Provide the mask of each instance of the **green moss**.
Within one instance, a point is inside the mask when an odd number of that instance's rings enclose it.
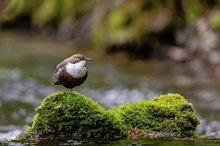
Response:
[[[22,140],[39,138],[43,139],[68,138],[113,138],[116,136],[127,136],[130,129],[135,128],[145,131],[150,132],[154,131],[169,134],[167,135],[186,137],[196,137],[195,127],[200,123],[198,119],[195,115],[195,111],[192,105],[185,100],[180,94],[169,94],[156,97],[150,100],[143,100],[136,103],[129,103],[107,110],[96,102],[92,101],[92,99],[75,92],[57,92],[45,98],[41,105],[36,109],[37,113],[33,120],[32,126],[18,136],[17,137],[18,140]]]
[[[34,135],[34,131],[32,127],[30,126],[26,129],[27,130],[23,132],[16,137],[17,140],[31,140],[33,135]]]
[[[121,131],[115,128],[111,121],[113,115],[108,115],[106,110],[102,106],[81,94],[74,92],[57,92],[45,98],[41,105],[36,109],[37,113],[33,119],[32,130],[37,133],[37,137],[49,139],[53,139],[59,137],[76,137],[85,138],[83,137],[92,138],[102,138],[111,137],[111,133],[117,134]],[[25,138],[27,139],[31,138],[31,134],[29,136],[27,131],[27,135],[24,133],[21,138],[20,134],[16,139],[21,139]]]
[[[173,135],[185,137],[196,137],[196,126],[200,123],[199,119],[195,115],[195,110],[192,105],[185,100],[184,97],[178,94],[169,94],[155,97],[149,101],[145,100],[140,101],[136,103],[128,103],[112,109],[111,113],[117,113],[121,121],[123,121],[122,125],[126,125],[123,130],[125,131],[131,128],[135,127],[138,129],[147,131],[152,132],[152,131],[163,132],[169,135]]]

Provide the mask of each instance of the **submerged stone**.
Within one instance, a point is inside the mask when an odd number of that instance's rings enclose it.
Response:
[[[136,103],[129,103],[107,110],[96,102],[92,101],[92,99],[76,92],[57,92],[45,98],[41,105],[36,109],[37,113],[34,118],[31,126],[27,128],[27,130],[16,137],[17,140],[47,139],[68,138],[104,138],[109,139],[125,137],[136,133],[129,133],[130,130],[135,128],[140,133],[144,134],[154,132],[165,133],[171,136],[192,137],[196,137],[196,127],[200,122],[195,114],[195,110],[192,105],[185,100],[180,94],[169,94],[156,97],[150,100],[142,100]]]

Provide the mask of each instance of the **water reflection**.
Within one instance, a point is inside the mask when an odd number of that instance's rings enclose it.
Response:
[[[132,101],[135,102],[144,99],[149,99],[156,95],[160,95],[168,92],[179,93],[186,97],[195,106],[198,115],[203,119],[203,123],[198,128],[198,133],[203,134],[209,134],[220,131],[219,123],[220,119],[219,111],[220,111],[219,85],[215,83],[218,81],[208,76],[206,71],[200,70],[202,68],[197,63],[195,68],[192,64],[176,63],[172,62],[133,60],[132,62],[120,56],[109,56],[105,54],[99,54],[92,50],[71,49],[74,44],[56,42],[44,39],[28,37],[16,34],[5,33],[0,39],[0,126],[0,138],[13,138],[18,132],[23,130],[31,121],[35,113],[35,108],[42,102],[43,98],[57,91],[67,90],[61,86],[52,86],[53,80],[53,75],[56,65],[63,59],[70,56],[75,53],[83,53],[95,59],[87,65],[89,72],[88,78],[83,85],[74,89],[75,90],[89,96],[107,108],[109,108]],[[12,39],[15,43],[9,43]],[[214,137],[220,137],[217,133]],[[61,50],[61,53],[56,50]]]

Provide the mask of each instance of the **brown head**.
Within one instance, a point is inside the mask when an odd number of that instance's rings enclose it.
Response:
[[[82,60],[87,61],[91,61],[92,59],[93,58],[88,58],[82,54],[75,54],[70,57],[64,60],[65,61],[70,62],[68,63],[73,63],[74,64],[80,61],[84,61]]]

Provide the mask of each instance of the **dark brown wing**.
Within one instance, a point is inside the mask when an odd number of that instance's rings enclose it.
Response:
[[[54,76],[54,78],[58,78],[56,77],[59,76],[60,70],[62,70],[63,67],[67,64],[68,64],[68,62],[64,60],[65,61],[63,61],[57,65],[56,70]]]

